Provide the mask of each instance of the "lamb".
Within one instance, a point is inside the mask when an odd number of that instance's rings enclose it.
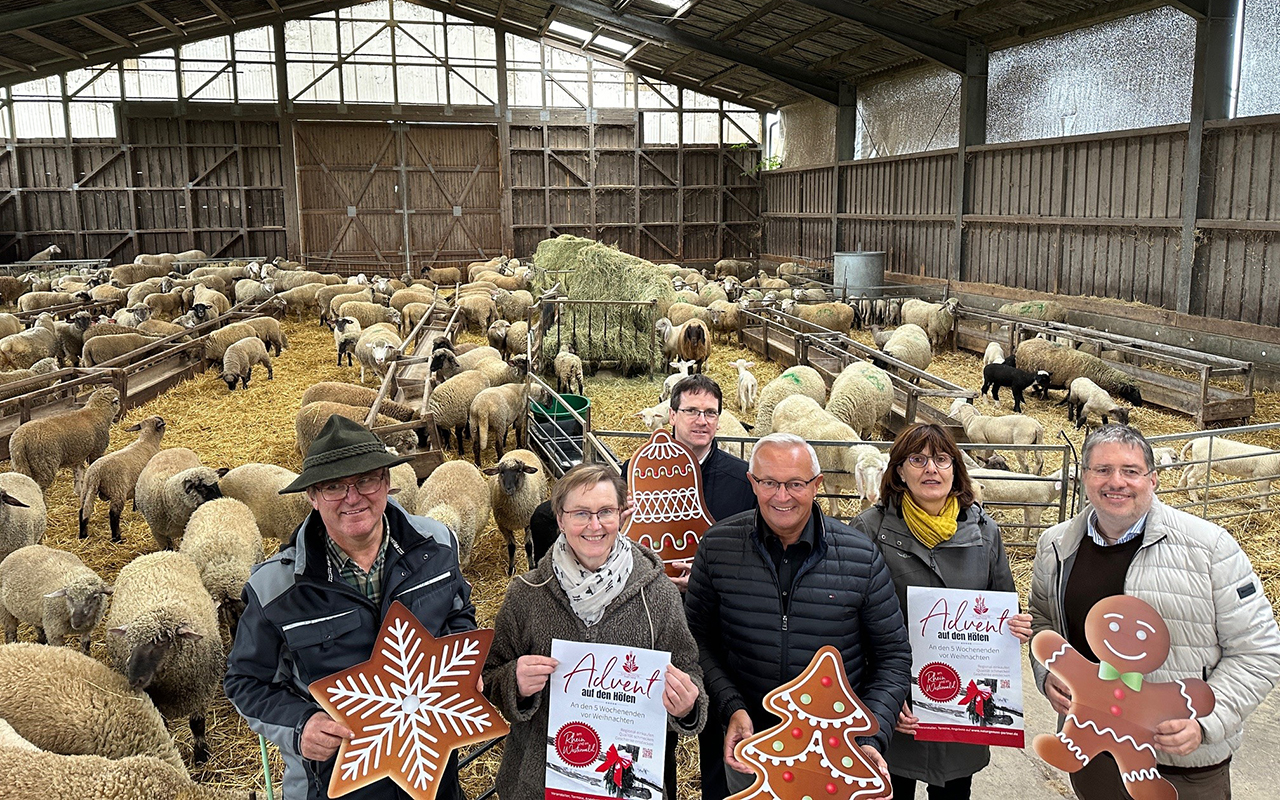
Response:
[[[320,401],[329,401],[371,408],[380,393],[376,390],[354,384],[332,381],[326,381],[311,385],[305,390],[299,405]],[[379,408],[379,413],[401,422],[409,422],[418,418],[417,412],[412,407],[384,398]]]
[[[528,527],[534,511],[547,495],[546,470],[538,456],[529,450],[518,449],[507,452],[496,466],[482,471],[485,475],[491,476],[489,483],[494,520],[508,544],[508,576],[515,575],[515,532],[521,529],[525,530],[525,547],[528,564],[533,565],[533,541]]]
[[[1043,478],[1036,478],[1020,473],[987,467],[968,470],[971,480],[980,491],[984,505],[991,503],[1021,505],[1023,510],[1023,523],[1029,533],[1040,527],[1043,513],[1047,508],[1059,502],[1066,482],[1063,477],[1065,473],[1061,470]]]
[[[983,383],[979,395],[985,395],[989,388],[991,399],[999,404],[998,392],[1000,387],[1008,387],[1013,395],[1014,413],[1021,413],[1022,409],[1024,389],[1034,385],[1039,392],[1044,392],[1050,380],[1050,374],[1043,370],[1031,372],[1003,363],[990,363],[983,368]]]
[[[983,359],[983,368],[993,363],[998,364],[1005,363],[1006,357],[1002,345],[997,342],[992,342],[985,348]]]
[[[358,321],[349,317],[341,317],[332,321],[330,325],[334,333],[334,340],[337,353],[337,365],[341,367],[342,355],[346,354],[349,367],[353,366],[354,351],[362,330]]]
[[[198,455],[188,448],[170,448],[162,450],[150,459],[139,475],[135,489],[135,507],[146,520],[158,546],[164,549],[173,549],[174,540],[180,537],[192,512],[203,503],[222,496],[217,482],[223,473],[201,465]]]
[[[158,416],[151,416],[125,429],[140,434],[136,440],[122,449],[97,459],[86,470],[80,494],[79,538],[86,538],[95,500],[100,497],[110,503],[109,518],[112,542],[121,543],[120,520],[126,501],[134,496],[137,479],[148,462],[159,450],[166,426],[165,420]]]
[[[504,319],[500,319],[493,322],[489,327],[486,334],[489,345],[502,351],[505,347],[507,333],[511,327],[511,323]]]
[[[1131,409],[1117,404],[1108,393],[1087,378],[1082,377],[1072,380],[1067,393],[1059,405],[1068,405],[1068,421],[1075,420],[1077,429],[1085,428],[1089,415],[1100,416],[1104,426],[1112,417],[1119,424],[1128,425]],[[1048,373],[1042,372],[1045,377],[1045,383],[1048,383]]]
[[[1176,488],[1186,489],[1192,502],[1199,502],[1200,494],[1197,487],[1206,484],[1210,468],[1221,474],[1244,479],[1254,479],[1254,492],[1260,495],[1260,510],[1269,510],[1269,498],[1273,478],[1280,473],[1280,453],[1267,448],[1243,443],[1220,436],[1207,436],[1189,441],[1181,450],[1180,461],[1202,463],[1187,463],[1182,472]],[[1207,462],[1212,454],[1212,466]]]
[[[63,354],[53,317],[46,313],[39,316],[31,328],[8,336],[0,341],[0,360],[11,369],[29,369],[37,362],[49,356],[60,360]]]
[[[669,365],[677,371],[667,377],[664,382],[660,395],[660,400],[668,400],[672,395],[675,385],[685,378],[689,376],[691,367],[695,366],[695,361],[673,360]]]
[[[1035,419],[1019,414],[996,417],[981,415],[963,398],[956,398],[949,411],[949,415],[960,421],[970,441],[976,444],[1041,444],[1043,440],[1043,426]],[[1034,474],[1042,475],[1044,458],[1042,451],[1032,451],[1035,465]],[[1027,451],[1019,450],[1016,455],[1020,467],[1025,473],[1028,469]]]
[[[852,428],[827,411],[813,398],[800,394],[794,394],[781,400],[774,409],[772,420],[774,432],[793,433],[809,440],[851,442],[859,442],[860,438]],[[834,494],[849,495],[856,493],[866,497],[866,482],[878,486],[878,477],[866,473],[880,460],[887,466],[887,458],[879,459],[882,455],[879,450],[869,445],[815,446],[822,469],[827,490]],[[840,498],[829,498],[830,514],[838,515]]]
[[[360,365],[360,383],[365,383],[366,369],[380,376],[385,375],[391,363],[395,358],[402,343],[398,333],[381,326],[370,328],[362,322],[357,322],[362,326],[354,350],[356,358]]]
[[[337,314],[337,310],[331,306],[339,296],[362,294],[364,287],[354,284],[338,284],[331,286],[325,286],[317,290],[316,301],[319,308],[319,320],[321,325],[328,324]],[[368,299],[372,299],[371,292]]]
[[[893,331],[880,349],[886,354],[921,371],[926,370],[932,359],[932,347],[928,334],[919,326],[908,323],[900,326]]]
[[[678,356],[682,359],[696,361],[694,372],[701,373],[703,363],[709,358],[711,337],[708,326],[699,319],[691,319],[678,326],[673,326],[671,321],[665,317],[657,320],[655,327],[665,356],[670,357]]]
[[[36,362],[30,369],[22,369],[0,372],[0,401],[5,400],[45,388],[53,384],[57,378],[51,377],[45,380],[31,382],[30,379],[42,376],[51,376],[59,370],[57,360],[51,356]]]
[[[338,315],[344,317],[351,317],[358,320],[364,329],[379,323],[389,323],[398,327],[403,317],[399,311],[375,303],[356,300],[351,300],[341,304],[338,311]]]
[[[464,432],[469,423],[469,415],[471,404],[479,393],[491,386],[490,378],[480,370],[469,370],[454,376],[434,387],[427,402],[427,409],[431,414],[444,448],[448,449],[451,430],[456,434],[458,454],[462,455]]]
[[[199,766],[209,759],[205,730],[206,708],[220,694],[225,658],[214,603],[206,591],[196,564],[182,553],[160,552],[140,556],[121,569],[115,583],[109,618],[108,659],[114,669],[126,677],[132,687],[145,690],[165,717],[187,717],[194,740],[193,762]]]
[[[255,337],[248,337],[235,342],[228,347],[224,355],[221,378],[227,385],[229,390],[233,391],[238,381],[246,391],[255,365],[263,365],[267,371],[267,380],[273,380],[273,367],[272,360],[262,340]]]
[[[867,362],[855,361],[841,371],[834,381],[825,410],[857,432],[859,436],[866,437],[873,435],[880,422],[890,413],[895,395],[892,380],[885,371]]]
[[[478,393],[469,408],[469,433],[472,440],[476,465],[480,464],[481,452],[487,448],[490,434],[492,435],[496,456],[501,461],[505,450],[505,442],[510,430],[515,428],[517,448],[527,445],[526,428],[528,401],[527,386],[523,383],[509,383],[484,389]]]
[[[567,342],[562,342],[559,351],[553,362],[554,370],[557,380],[557,392],[562,394],[575,391],[578,395],[583,395],[583,388],[584,370],[581,358],[572,352]]]
[[[106,598],[113,590],[74,554],[34,543],[15,551],[0,561],[0,620],[5,630],[5,642],[17,642],[17,626],[20,621],[36,629],[39,642],[62,646],[70,636],[78,636],[81,652],[89,654],[91,633],[105,614]]]
[[[1026,339],[1019,344],[1015,354],[1017,363],[1023,369],[1034,371],[1044,370],[1050,373],[1051,379],[1049,388],[1066,389],[1077,377],[1085,377],[1109,393],[1135,406],[1140,406],[1142,402],[1140,389],[1133,378],[1094,356],[1041,338]]]
[[[109,443],[110,424],[120,412],[120,398],[116,389],[105,387],[92,392],[84,408],[31,420],[19,426],[12,435],[9,447],[14,470],[32,478],[43,492],[48,490],[58,470],[65,467],[73,467],[75,491],[79,494],[87,461],[91,463],[103,455]]]
[[[757,400],[756,419],[754,433],[758,436],[763,436],[772,431],[772,417],[775,406],[784,398],[794,394],[801,394],[810,397],[820,404],[826,401],[827,393],[825,381],[817,371],[808,366],[797,366],[786,369],[779,377],[768,382],[761,390]]]
[[[243,322],[234,322],[211,332],[206,339],[205,354],[207,360],[211,363],[218,363],[222,361],[226,351],[232,344],[243,339],[252,338],[258,338],[257,331],[251,326]]]
[[[434,469],[418,490],[418,508],[421,515],[440,521],[452,529],[457,537],[460,565],[466,566],[469,562],[476,539],[488,524],[492,510],[489,483],[477,467],[465,461],[453,459]]]
[[[854,323],[855,317],[855,310],[846,303],[823,303],[812,305],[799,305],[795,299],[782,301],[781,310],[785,313],[799,318],[814,325],[843,334],[848,334]]]
[[[274,538],[282,542],[288,540],[294,531],[312,509],[304,493],[278,494],[278,490],[287,486],[298,477],[296,473],[278,465],[258,463],[247,463],[234,468],[221,477],[218,483],[222,496],[240,501],[251,509],[262,536]]]
[[[84,311],[73,314],[66,322],[55,321],[54,328],[59,340],[59,344],[62,354],[73,364],[77,363],[82,355],[84,336],[92,322],[92,315]]]
[[[664,400],[654,406],[643,409],[635,415],[639,418],[642,419],[646,429],[652,432],[660,429],[664,427],[668,424],[670,417],[669,401]]]
[[[0,473],[0,560],[20,548],[43,541],[47,526],[47,516],[46,507],[40,487],[28,476],[14,472]]]
[[[300,409],[295,419],[296,449],[303,458],[331,415],[340,414],[363,425],[369,413],[369,408],[327,401],[310,402]],[[398,430],[390,432],[377,432],[378,437],[389,447],[401,455],[410,455],[416,452],[418,442],[416,434],[411,430]],[[374,422],[374,427],[380,428],[399,424],[398,420],[379,414]]]
[[[1178,462],[1179,453],[1175,448],[1165,447],[1153,447],[1153,455],[1157,469],[1171,466]]]
[[[112,321],[129,328],[136,328],[138,324],[150,318],[152,311],[151,307],[144,303],[139,305],[121,309],[115,312],[112,317]]]
[[[32,255],[27,262],[44,262],[53,260],[53,256],[63,253],[59,246],[55,244],[51,245],[40,251]]]
[[[959,304],[959,299],[953,297],[940,304],[927,302],[916,298],[912,298],[904,301],[901,310],[903,324],[915,324],[925,331],[932,346],[941,345],[951,334],[955,319],[955,312]]]
[[[139,755],[152,756],[185,774],[185,765],[161,715],[146,694],[131,687],[127,680],[99,661],[74,649],[27,643],[0,646],[0,714],[19,735],[41,749],[65,755],[96,755],[114,760]],[[11,760],[7,751],[0,760],[0,769]],[[68,797],[97,797],[96,793]],[[0,779],[0,786],[13,785]]]
[[[244,607],[242,593],[253,566],[264,559],[263,538],[252,509],[241,501],[225,496],[203,504],[193,512],[186,526],[179,552],[191,559],[198,569],[202,583],[214,602],[221,623],[227,626],[233,638]]]
[[[243,322],[255,330],[259,339],[273,351],[276,357],[280,356],[282,350],[288,347],[287,337],[283,332],[278,321],[271,317],[262,316],[249,319]]]

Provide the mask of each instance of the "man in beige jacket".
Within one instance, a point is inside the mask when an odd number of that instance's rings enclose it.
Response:
[[[1230,797],[1230,757],[1241,742],[1244,719],[1261,703],[1280,677],[1280,636],[1270,604],[1246,555],[1227,531],[1196,516],[1166,506],[1154,496],[1159,480],[1151,447],[1137,430],[1123,425],[1105,425],[1089,436],[1082,449],[1083,483],[1089,506],[1079,515],[1046,531],[1038,542],[1030,596],[1033,631],[1054,629],[1081,653],[1098,662],[1084,638],[1084,619],[1092,605],[1104,597],[1117,594],[1135,595],[1155,607],[1170,624],[1171,644],[1169,659],[1146,678],[1159,682],[1191,677],[1206,679],[1215,692],[1216,706],[1211,714],[1192,720],[1167,720],[1155,730],[1155,743],[1161,776],[1174,783],[1182,800]],[[1128,799],[1115,760],[1103,752],[1070,775],[1074,790],[1082,800]],[[1071,690],[1032,658],[1038,686],[1061,716],[1067,712]]]

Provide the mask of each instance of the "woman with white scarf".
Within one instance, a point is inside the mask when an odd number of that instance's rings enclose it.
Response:
[[[670,730],[694,737],[706,722],[707,704],[696,645],[686,623],[681,599],[656,553],[619,535],[625,504],[625,483],[604,465],[582,464],[570,470],[553,487],[552,504],[560,533],[551,550],[534,569],[513,579],[495,623],[496,633],[484,671],[485,692],[511,724],[495,784],[502,800],[540,800],[544,798],[547,730],[547,682],[557,663],[550,655],[552,639],[604,643],[666,651],[672,654],[663,697]],[[674,787],[666,787],[664,797],[675,798]]]

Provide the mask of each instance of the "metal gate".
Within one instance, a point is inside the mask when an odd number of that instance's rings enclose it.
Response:
[[[448,126],[402,123],[304,122],[295,127],[301,244],[303,253],[313,258],[358,264],[387,265],[415,271],[436,264],[487,259],[501,252],[500,177],[497,126]]]

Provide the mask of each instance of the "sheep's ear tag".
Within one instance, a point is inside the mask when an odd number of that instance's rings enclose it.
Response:
[[[68,594],[65,588],[61,588],[44,595],[44,599],[52,599],[64,597]]]
[[[120,627],[110,628],[108,631],[111,635],[122,636],[126,634],[127,630],[126,626],[118,626]]]
[[[202,635],[193,630],[186,624],[179,626],[175,633],[176,637],[178,637],[194,641],[201,639]]]

